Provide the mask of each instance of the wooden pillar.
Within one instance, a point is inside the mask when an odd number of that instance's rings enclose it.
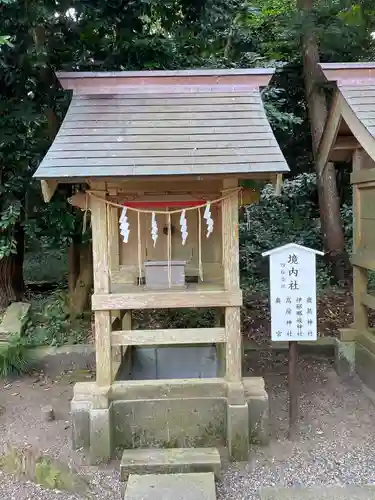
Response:
[[[110,292],[109,256],[108,245],[108,236],[107,205],[102,201],[92,196],[91,201],[92,237],[93,243],[93,262],[94,292],[104,294]],[[99,386],[105,387],[109,387],[112,381],[111,330],[111,316],[109,311],[95,311],[95,329],[96,351],[96,381]],[[106,198],[105,186],[101,186],[99,191],[95,191],[96,196]],[[97,189],[96,185],[93,190]]]
[[[224,289],[230,291],[239,289],[239,246],[238,213],[239,209],[238,202],[238,194],[235,194],[223,201],[222,217],[223,241]],[[235,382],[241,380],[242,364],[242,342],[240,324],[240,307],[226,307],[225,312],[226,352],[226,377],[228,381]],[[223,182],[223,194],[238,186],[238,179],[227,178]]]
[[[120,240],[119,217],[119,211],[117,207],[109,206],[107,207],[108,213],[108,244],[109,264],[110,272],[114,270],[118,270],[120,263]]]
[[[362,302],[361,296],[367,293],[368,285],[368,270],[357,266],[353,266],[353,303],[354,327],[358,332],[362,332],[368,329],[368,312],[366,307]],[[361,203],[360,199],[361,195],[360,188],[355,184],[353,184],[353,254],[355,254],[361,246],[361,229],[360,225],[361,211],[360,207]],[[353,151],[352,164],[353,172],[360,170],[364,167],[365,157],[365,152],[361,149],[357,149]]]

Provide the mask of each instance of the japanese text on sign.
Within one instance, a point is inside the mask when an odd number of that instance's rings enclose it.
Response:
[[[296,245],[287,245],[270,252],[270,286],[271,316],[271,336],[273,341],[293,341],[316,340],[317,336],[316,289],[315,252]]]

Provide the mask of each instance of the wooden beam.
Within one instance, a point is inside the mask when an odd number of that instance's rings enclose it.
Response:
[[[226,379],[231,382],[237,382],[241,380],[242,376],[242,343],[240,317],[240,307],[226,307],[225,312],[226,347]]]
[[[351,257],[351,262],[353,266],[359,267],[361,268],[370,270],[375,271],[375,252],[372,252],[368,250],[362,249],[357,249],[353,255]]]
[[[225,328],[190,328],[188,329],[175,329],[137,330],[125,330],[113,332],[111,336],[112,342],[112,346],[133,345],[169,345],[176,344],[180,345],[187,344],[206,344],[220,342],[224,342],[225,336]]]
[[[353,150],[359,148],[360,148],[360,144],[359,144],[357,139],[353,136],[341,136],[337,137],[333,148],[335,151],[346,150]]]
[[[108,294],[94,294],[92,297],[92,308],[94,311],[120,309],[165,309],[169,308],[173,309],[190,307],[194,308],[217,307],[242,306],[242,293],[240,289],[236,291],[203,291],[165,292],[144,292]]]
[[[363,293],[360,298],[363,305],[371,309],[374,309],[375,311],[375,296],[372,295],[367,293]],[[366,315],[366,323],[363,328],[365,330],[369,329],[368,328],[367,319],[367,313]]]
[[[354,165],[353,167],[353,171],[351,174],[350,180],[352,184],[363,184],[370,183],[375,181],[375,168],[368,169],[362,170],[354,170]],[[359,155],[361,150],[360,150],[353,152]]]
[[[41,182],[41,186],[43,198],[46,203],[50,202],[57,188],[59,182],[51,180],[47,181],[48,180],[42,180]]]
[[[137,400],[141,399],[148,400],[196,398],[204,397],[217,398],[226,398],[228,385],[224,379],[220,378],[213,378],[199,379],[193,378],[191,379],[146,380],[119,381],[112,384],[110,392],[110,399],[115,400],[121,399],[132,400]]]
[[[109,265],[110,271],[119,269],[120,259],[120,243],[119,220],[119,211],[117,207],[107,205],[108,231],[108,243]]]
[[[340,104],[341,106],[340,92],[336,91],[330,111],[330,113],[325,125],[316,158],[316,169],[319,174],[322,172],[330,158],[331,151],[333,150],[336,139],[341,121],[341,115]]]

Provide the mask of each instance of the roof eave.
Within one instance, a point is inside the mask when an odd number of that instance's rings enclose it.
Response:
[[[251,89],[257,89],[268,85],[275,71],[275,68],[254,68],[252,69],[226,70],[192,70],[170,71],[112,72],[61,72],[55,73],[63,88],[67,90],[72,90],[76,93],[93,95],[97,94],[126,93],[130,89],[137,87],[139,92],[141,86],[145,91],[148,87],[168,90],[172,87],[201,87],[206,90],[211,87],[215,88],[220,87],[228,88],[236,86],[247,87]]]

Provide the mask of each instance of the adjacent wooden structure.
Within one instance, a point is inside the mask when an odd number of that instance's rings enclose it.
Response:
[[[227,384],[226,394],[241,394],[230,398],[233,404],[245,405],[241,368],[241,354],[240,308],[242,304],[239,274],[238,212],[240,201],[239,181],[243,178],[273,180],[288,168],[265,115],[258,87],[267,85],[274,70],[260,69],[255,70],[207,70],[170,72],[62,73],[58,75],[63,88],[74,91],[71,104],[56,139],[35,174],[43,183],[43,191],[48,201],[59,183],[81,183],[83,189],[71,201],[82,208],[90,210],[93,240],[94,290],[92,306],[95,315],[96,359],[97,364],[96,383],[90,386],[92,412],[109,409],[113,396],[125,382],[115,381],[117,369],[128,345],[169,345],[206,343],[224,345],[223,368],[224,379],[215,385]],[[151,238],[151,215],[128,211],[130,234],[128,244],[121,241],[119,229],[120,208],[110,203],[147,202],[148,207],[170,202],[170,209],[178,209],[180,203],[214,200],[222,197],[223,201],[211,206],[215,231],[206,239],[202,211],[187,211],[188,237],[186,244],[182,245],[178,213],[168,219],[159,217],[159,235],[155,247]],[[221,310],[217,327],[162,330],[132,330],[131,312],[138,309],[187,308],[214,307]],[[172,260],[185,261],[186,287],[182,289],[149,290],[142,283],[144,262],[167,260],[168,238],[170,238]],[[195,379],[188,383],[192,392],[200,393]]]
[[[351,261],[353,265],[354,324],[342,330],[341,338],[346,341],[354,340],[360,336],[368,333],[368,308],[375,309],[375,298],[368,293],[368,270],[375,270],[375,63],[331,63],[320,65],[327,80],[334,83],[335,87],[330,111],[320,145],[318,160],[321,170],[330,161],[351,161],[352,165],[351,182],[353,186],[353,249]]]

